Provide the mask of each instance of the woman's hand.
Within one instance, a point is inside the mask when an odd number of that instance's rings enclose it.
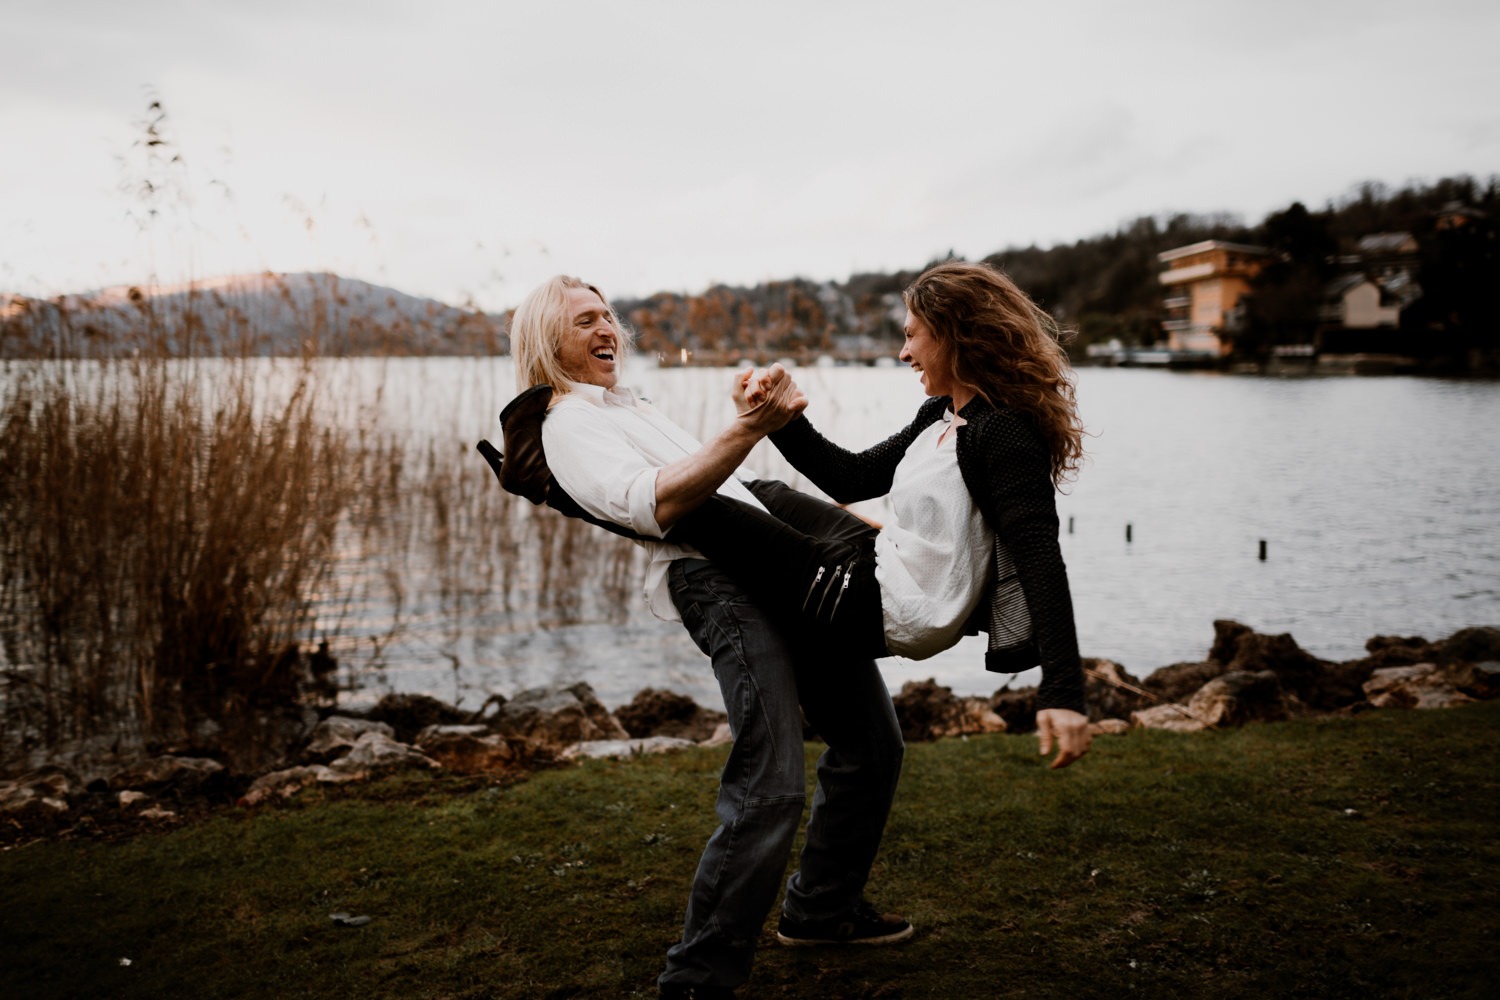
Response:
[[[731,386],[731,397],[734,403],[737,414],[742,414],[748,410],[752,404],[749,400],[751,389],[751,384],[756,381],[757,369],[750,367],[736,373]]]
[[[1065,767],[1088,752],[1093,738],[1087,716],[1068,709],[1045,709],[1037,713],[1037,727],[1040,744],[1040,753],[1046,757],[1056,744],[1058,752],[1050,767],[1056,769]]]

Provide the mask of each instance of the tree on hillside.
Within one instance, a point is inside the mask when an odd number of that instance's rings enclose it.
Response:
[[[1392,192],[1380,183],[1367,181],[1354,186],[1348,195],[1331,203],[1327,211],[1331,232],[1345,248],[1351,247],[1362,237],[1381,232],[1417,232],[1431,227],[1433,221],[1446,205],[1456,203],[1467,206],[1477,205],[1483,198],[1483,192],[1475,178],[1465,175],[1440,180],[1426,186],[1414,185]]]
[[[1500,205],[1500,184],[1493,179],[1486,190],[1465,201],[1454,199],[1418,229],[1417,236],[1421,254],[1418,275],[1423,297],[1403,318],[1403,327],[1419,337],[1427,354],[1454,367],[1493,369],[1500,365],[1500,299],[1495,294],[1500,285],[1500,226],[1496,226]]]
[[[1336,272],[1338,244],[1331,232],[1328,213],[1311,213],[1301,202],[1294,202],[1288,209],[1269,215],[1255,233],[1254,241],[1277,252],[1278,257],[1253,279],[1251,296],[1247,306],[1243,331],[1236,337],[1235,352],[1242,356],[1264,356],[1278,344],[1310,344],[1314,340],[1326,288]]]

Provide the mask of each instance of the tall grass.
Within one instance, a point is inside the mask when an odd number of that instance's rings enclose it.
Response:
[[[462,435],[406,436],[374,411],[386,389],[382,364],[367,364],[363,388],[340,381],[349,363],[261,358],[9,362],[0,387],[0,771],[163,749],[219,752],[238,770],[274,763],[307,708],[329,703],[333,679],[352,687],[356,673],[379,683],[384,649],[410,631],[450,651],[479,623],[521,631],[624,618],[639,571],[639,550],[621,539],[504,494]],[[330,654],[350,669],[330,677]]]
[[[640,550],[628,541],[503,492],[469,440],[445,430],[434,437],[409,441],[397,450],[402,467],[390,469],[384,489],[391,494],[378,523],[364,522],[364,532],[379,532],[370,557],[387,564],[398,618],[409,615],[438,616],[451,633],[472,627],[475,616],[500,614],[513,630],[544,629],[593,621],[622,622],[640,571]]]
[[[255,380],[248,368],[231,368],[222,378],[203,379],[193,363],[138,359],[93,365],[31,366],[10,382],[0,412],[0,629],[8,736],[34,748],[114,749],[221,741],[229,748],[249,748],[257,715],[301,701],[312,681],[299,641],[308,638],[312,601],[328,583],[334,546],[346,514],[373,498],[362,490],[381,449],[353,446],[315,418],[315,382],[306,366],[296,373],[284,406],[268,413],[257,406]]]

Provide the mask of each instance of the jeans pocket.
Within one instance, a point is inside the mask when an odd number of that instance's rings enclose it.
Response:
[[[696,589],[689,580],[688,573],[689,564],[694,560],[683,559],[672,562],[668,569],[669,595],[682,620],[684,626],[699,648],[704,648],[705,612],[695,593]]]
[[[698,602],[689,600],[678,605],[678,610],[682,618],[683,625],[692,637],[701,645],[705,617],[702,607]]]

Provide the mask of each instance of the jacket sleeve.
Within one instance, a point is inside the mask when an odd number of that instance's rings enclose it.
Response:
[[[962,444],[961,471],[985,518],[1012,555],[1031,617],[1043,674],[1037,697],[1037,708],[1068,708],[1086,714],[1083,677],[1069,584],[1058,537],[1059,527],[1048,447],[1028,418],[1014,411],[1003,409],[989,411],[959,429]]]
[[[939,418],[947,405],[946,397],[929,399],[922,405],[912,423],[887,439],[861,452],[852,452],[831,442],[815,429],[804,415],[799,417],[768,437],[792,466],[837,503],[844,504],[884,496],[890,491],[896,469],[907,449],[920,431]]]

